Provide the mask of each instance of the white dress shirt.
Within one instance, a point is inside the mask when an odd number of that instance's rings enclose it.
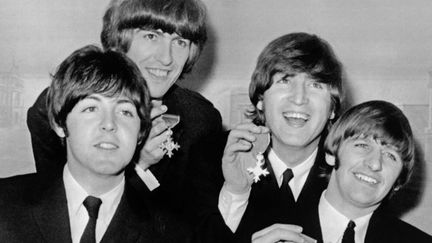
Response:
[[[355,243],[363,243],[365,239],[367,229],[372,213],[366,215],[355,219],[350,219],[342,214],[329,203],[325,196],[326,190],[322,193],[320,200],[318,208],[319,212],[319,217],[323,239],[323,243],[341,243],[344,232],[350,220],[354,221],[356,225],[354,229],[355,233]]]
[[[231,230],[233,232],[235,232],[247,207],[250,190],[243,194],[235,194],[228,191],[224,184],[219,195],[219,199],[218,208],[226,224]],[[296,201],[303,187],[316,158],[317,152],[316,148],[311,155],[304,161],[291,169],[292,169],[294,177],[290,180],[289,185]],[[268,156],[269,161],[275,174],[275,175],[279,188],[282,184],[284,171],[289,167],[276,155],[273,149],[270,149]]]
[[[67,163],[64,168],[63,177],[66,194],[71,231],[72,243],[79,243],[81,237],[89,219],[87,210],[83,204],[85,198],[89,195],[84,189],[73,177],[68,168]],[[102,203],[99,209],[98,218],[96,224],[96,242],[100,242],[109,225],[114,214],[120,202],[124,190],[125,180],[124,179],[114,188],[112,190],[96,197],[101,199]]]

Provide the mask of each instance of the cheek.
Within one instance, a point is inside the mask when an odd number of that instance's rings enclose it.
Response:
[[[140,128],[140,121],[134,121],[136,122],[132,122],[126,123],[124,124],[125,132],[124,131],[125,140],[127,140],[127,143],[132,145],[136,145],[137,144]]]

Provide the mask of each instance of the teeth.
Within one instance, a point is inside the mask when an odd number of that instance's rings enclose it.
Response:
[[[359,179],[366,182],[373,184],[377,184],[379,182],[373,178],[366,176],[362,174],[355,173],[355,176]]]
[[[164,77],[168,76],[168,72],[167,70],[157,69],[149,69],[151,68],[148,69],[149,73],[150,73],[155,76],[160,77]]]
[[[286,112],[285,114],[284,112],[284,117],[289,118],[293,118],[307,120],[309,119],[309,116],[307,114],[294,112]]]
[[[109,143],[101,143],[97,145],[99,147],[105,149],[116,149],[117,147],[116,145]]]

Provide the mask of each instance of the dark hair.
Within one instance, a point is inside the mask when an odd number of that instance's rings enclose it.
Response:
[[[112,0],[108,7],[103,18],[103,28],[101,34],[101,42],[105,49],[114,49],[125,53],[129,50],[134,29],[156,30],[160,29],[164,32],[171,33],[176,33],[183,38],[190,40],[192,44],[190,53],[181,75],[190,71],[198,58],[207,38],[206,27],[206,12],[205,7],[200,0]]]
[[[330,88],[331,92],[332,111],[335,113],[335,118],[338,117],[341,107],[341,101],[343,96],[342,89],[342,68],[341,64],[337,59],[330,45],[324,40],[315,35],[304,33],[290,33],[274,40],[267,45],[261,53],[258,58],[257,64],[252,76],[249,88],[249,97],[254,107],[247,111],[246,115],[257,125],[265,125],[265,118],[263,112],[256,108],[257,103],[261,100],[265,91],[271,87],[272,83],[272,76],[278,72],[285,72],[306,73],[321,83],[327,84]]]
[[[151,127],[150,112],[151,108],[150,99],[150,95],[145,81],[136,65],[125,55],[121,53],[112,51],[105,51],[95,46],[90,45],[79,49],[74,52],[61,63],[52,77],[52,83],[48,90],[47,103],[48,115],[50,123],[53,128],[57,125],[63,129],[67,136],[66,117],[78,102],[92,94],[102,94],[109,97],[114,97],[120,95],[124,95],[132,101],[136,108],[139,117],[141,121],[139,141],[146,138]]]
[[[326,153],[333,155],[336,159],[336,163],[335,168],[337,168],[339,162],[337,157],[337,153],[342,143],[349,138],[354,138],[362,136],[369,137],[376,139],[377,138],[385,144],[393,145],[401,157],[403,166],[400,174],[393,187],[394,189],[398,189],[402,186],[407,183],[413,170],[415,153],[415,146],[412,131],[408,120],[401,110],[390,102],[376,100],[366,102],[355,106],[346,111],[332,127],[326,139],[324,146]]]

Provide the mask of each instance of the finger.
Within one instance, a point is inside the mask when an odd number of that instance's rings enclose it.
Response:
[[[261,133],[262,128],[263,130],[262,126],[254,125],[256,124],[249,122],[245,122],[247,123],[241,123],[235,126],[234,130],[246,130],[253,133]]]
[[[255,243],[270,243],[284,241],[282,242],[300,243],[304,243],[305,240],[302,237],[300,233],[292,231],[283,230],[278,228],[279,229],[274,229],[263,235],[259,236],[258,237],[253,235],[251,240]]]
[[[154,137],[159,136],[164,132],[166,132],[168,128],[168,127],[165,122],[157,122],[153,124],[151,129],[147,140],[153,139]]]
[[[257,232],[255,233],[257,237],[258,236],[264,235],[272,231],[281,229],[282,230],[291,231],[297,233],[301,233],[302,231],[302,227],[297,225],[289,224],[274,224]]]
[[[153,100],[152,103],[153,106],[150,113],[151,119],[154,119],[158,117],[167,111],[167,106],[160,104],[157,103],[158,101]],[[155,102],[158,105],[154,105]]]
[[[304,243],[317,243],[317,240],[314,239],[304,234],[300,234],[303,239],[304,239]]]
[[[147,151],[152,151],[159,147],[168,137],[172,135],[172,131],[168,130],[166,130],[160,134],[157,135],[152,137],[153,138],[147,139],[147,140],[144,146],[145,147]]]
[[[230,132],[230,133],[227,140],[227,144],[231,144],[236,143],[242,140],[247,140],[245,141],[253,143],[256,139],[256,137],[253,132],[252,134],[250,131],[244,130],[239,130],[235,129]]]
[[[166,151],[161,148],[159,147],[161,146],[157,146],[157,147],[151,149],[151,150],[144,147],[142,148],[141,153],[142,154],[147,154],[146,158],[147,157],[149,156],[147,155],[151,155],[151,158],[156,159],[161,159],[166,153]]]
[[[244,152],[248,151],[252,148],[252,144],[250,143],[236,143],[226,147],[224,153],[224,157],[227,156],[228,156],[228,160],[229,162],[233,162],[234,161],[233,157],[239,152]]]

